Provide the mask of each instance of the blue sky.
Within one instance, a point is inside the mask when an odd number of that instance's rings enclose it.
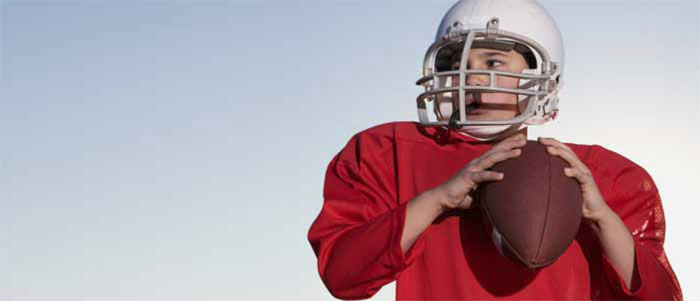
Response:
[[[230,300],[266,299],[331,300],[318,276],[314,256],[305,234],[321,208],[323,177],[328,162],[355,132],[378,124],[398,120],[416,121],[415,97],[422,91],[416,85],[424,54],[450,1],[98,1],[1,1],[0,205],[1,263],[0,298],[7,300]],[[698,210],[700,102],[700,7],[696,1],[557,1],[542,1],[559,23],[566,46],[565,87],[561,94],[559,118],[553,123],[530,129],[530,139],[543,136],[581,144],[599,144],[626,156],[648,170],[659,188],[667,218],[666,250],[688,300],[700,298],[700,292],[688,282],[700,267],[693,257],[699,250],[687,238]],[[394,285],[385,286],[373,299],[394,300]]]

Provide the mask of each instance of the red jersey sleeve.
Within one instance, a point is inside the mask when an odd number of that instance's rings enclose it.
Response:
[[[622,156],[594,144],[594,150],[610,152],[611,159],[606,160],[609,164],[601,174],[612,178],[612,185],[607,201],[611,208],[618,214],[630,231],[634,239],[635,255],[635,264],[631,288],[627,287],[624,281],[612,265],[605,253],[602,254],[604,270],[616,294],[615,299],[652,300],[682,300],[682,293],[677,279],[664,252],[665,226],[664,214],[658,190],[650,175],[642,168]]]
[[[365,299],[371,297],[384,285],[396,279],[398,273],[407,267],[414,259],[421,248],[421,236],[404,255],[400,243],[405,219],[407,203],[399,204],[397,196],[394,156],[394,145],[391,135],[369,135],[361,133],[354,136],[340,152],[334,156],[327,168],[323,193],[324,201],[321,211],[308,232],[308,238],[317,257],[319,274],[326,287],[334,297],[344,299]]]

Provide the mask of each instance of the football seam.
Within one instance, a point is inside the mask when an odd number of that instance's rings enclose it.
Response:
[[[549,217],[550,206],[551,200],[551,189],[552,181],[551,176],[552,178],[551,169],[551,158],[548,158],[547,163],[548,186],[547,195],[547,203],[544,218],[544,224],[542,230],[541,236],[540,237],[538,249],[535,256],[534,261],[537,262],[540,258],[540,253],[544,244],[543,239],[544,241],[544,236],[547,228]]]

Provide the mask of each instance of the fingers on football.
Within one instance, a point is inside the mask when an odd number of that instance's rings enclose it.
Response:
[[[524,144],[527,140],[525,136],[526,135],[520,134],[505,139],[494,146],[494,148],[496,148],[508,145],[518,144],[522,143],[524,146]]]
[[[456,206],[456,208],[463,209],[468,209],[470,206],[471,208],[472,198],[470,196],[465,196]]]
[[[526,136],[521,134],[509,138],[502,141],[497,144],[490,149],[487,153],[488,154],[510,149],[523,147],[527,142]]]
[[[506,149],[511,149],[515,147],[520,144],[525,144],[526,140],[525,135],[521,134],[512,136],[501,141],[496,144],[483,154],[482,156],[486,156],[489,154],[497,152]]]
[[[581,163],[577,156],[573,152],[566,149],[550,146],[546,148],[548,152],[553,155],[558,155],[564,159],[573,167],[580,170],[584,175],[589,175],[591,174],[587,167]]]
[[[499,172],[498,172],[486,170],[482,171],[473,173],[470,174],[471,180],[475,183],[479,183],[489,181],[495,181],[500,180],[503,178],[503,174]]]
[[[547,146],[549,152],[553,154],[558,153],[562,155],[562,157],[574,166],[580,169],[586,173],[589,169],[584,165],[583,165],[570,147],[563,143],[553,138],[541,138]],[[549,149],[554,148],[554,153]]]
[[[586,172],[576,168],[572,168],[568,167],[570,168],[564,168],[564,172],[566,176],[571,177],[578,181],[580,183],[585,184],[593,180],[593,178],[591,174],[587,173]]]
[[[502,161],[512,158],[517,157],[522,153],[522,149],[509,149],[490,154],[484,157],[478,158],[474,165],[475,168],[474,171],[483,170],[487,169],[491,167],[495,164]]]
[[[555,146],[565,149],[573,153],[573,151],[570,147],[556,139],[552,138],[541,138],[545,143],[549,142]]]

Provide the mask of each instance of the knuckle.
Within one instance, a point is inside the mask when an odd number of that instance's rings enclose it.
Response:
[[[476,173],[475,173],[473,177],[474,185],[478,184],[478,183],[483,181],[483,170],[482,172]]]
[[[479,182],[483,182],[489,180],[493,180],[498,179],[499,175],[499,173],[494,171],[486,170],[477,174],[477,178],[476,181]]]
[[[495,176],[496,176],[497,173],[493,171],[486,171],[482,174],[482,178],[491,178]]]
[[[472,187],[473,187],[476,185],[477,181],[475,181],[474,176],[472,176],[467,178],[466,178],[464,182],[460,183],[459,189],[462,193],[470,191]]]
[[[511,143],[508,148],[511,149],[515,149],[523,147],[525,144],[525,142],[523,141],[516,141],[512,143]]]
[[[495,159],[498,159],[495,161],[502,161],[519,156],[520,154],[520,150],[514,149],[516,150],[509,150],[501,152],[498,155]]]
[[[478,167],[474,165],[471,165],[467,167],[466,170],[467,173],[474,173],[479,171],[479,168]]]
[[[491,155],[488,157],[484,159],[484,165],[482,169],[485,169],[490,167],[497,162],[501,160],[502,153],[499,152]]]

